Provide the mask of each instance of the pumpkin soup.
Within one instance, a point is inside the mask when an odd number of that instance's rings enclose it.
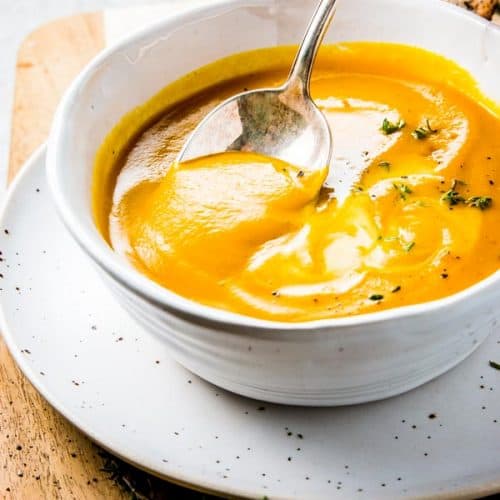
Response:
[[[333,137],[332,164],[320,171],[251,153],[227,152],[178,164],[174,160],[188,134],[211,108],[226,98],[248,88],[275,87],[285,80],[295,47],[267,49],[230,57],[201,69],[172,84],[146,104],[127,115],[109,135],[97,156],[94,183],[94,204],[97,225],[114,250],[152,280],[181,295],[204,304],[260,318],[283,321],[304,321],[372,312],[437,299],[462,290],[498,270],[500,260],[499,225],[500,113],[498,107],[480,94],[472,78],[457,65],[434,54],[407,46],[362,42],[322,47],[312,76],[312,96],[329,121]]]

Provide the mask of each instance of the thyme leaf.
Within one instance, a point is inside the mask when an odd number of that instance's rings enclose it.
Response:
[[[386,118],[383,119],[382,125],[380,130],[386,135],[390,135],[401,130],[401,129],[405,127],[406,124],[404,120],[400,119],[396,122],[392,122]]]
[[[426,121],[425,126],[421,126],[416,129],[412,132],[412,136],[417,140],[421,140],[425,139],[432,134],[437,134],[438,130],[431,127],[429,119],[426,119]]]
[[[399,184],[393,183],[393,187],[397,190],[399,194],[401,199],[405,200],[407,199],[407,195],[413,193],[412,189],[407,185],[405,184]]]
[[[451,189],[444,193],[441,197],[441,201],[447,203],[451,206],[453,206],[457,205],[462,202],[465,202],[465,199],[456,191],[452,189]]]
[[[415,242],[413,241],[404,246],[404,250],[407,252],[410,252],[413,248],[415,246]]]
[[[491,197],[483,196],[475,196],[466,200],[466,204],[472,207],[479,208],[480,210],[484,210],[490,207],[492,203],[492,199]]]

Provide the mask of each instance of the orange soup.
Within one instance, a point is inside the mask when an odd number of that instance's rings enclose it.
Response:
[[[312,96],[329,121],[333,137],[333,157],[330,167],[313,171],[306,165],[291,165],[257,154],[229,152],[178,164],[174,161],[185,139],[204,115],[222,100],[245,89],[279,86],[286,78],[295,47],[272,48],[234,56],[201,69],[172,84],[146,104],[128,114],[110,134],[97,155],[93,199],[97,226],[114,250],[152,280],[185,297],[204,304],[254,317],[283,321],[304,321],[366,313],[434,300],[462,290],[498,270],[500,250],[497,238],[500,225],[499,183],[500,151],[500,109],[479,93],[473,79],[457,65],[434,54],[406,46],[371,43],[348,43],[321,48],[312,79]]]

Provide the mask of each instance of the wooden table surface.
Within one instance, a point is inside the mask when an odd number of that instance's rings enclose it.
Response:
[[[158,498],[205,498],[209,497],[167,483],[131,467],[101,450],[49,406],[22,374],[13,361],[4,344],[0,339],[0,447],[1,451],[0,498],[26,499],[67,498],[85,499]],[[54,110],[64,90],[80,70],[105,44],[103,14],[94,13],[58,20],[35,31],[23,43],[18,53],[9,174],[10,182],[33,151],[46,140]],[[449,0],[455,3],[472,5],[491,17],[496,0]],[[496,20],[500,21],[500,13],[496,12]]]
[[[208,498],[208,496],[186,490],[153,477],[124,463],[101,450],[54,410],[36,391],[16,366],[4,343],[0,339],[0,445],[1,453],[0,486],[0,498],[27,499],[31,500],[51,498],[101,499],[146,498]],[[104,47],[103,14],[95,13],[62,19],[43,26],[28,37],[20,47],[17,64],[9,173],[10,182],[33,151],[46,140],[55,108],[67,86],[88,61]]]

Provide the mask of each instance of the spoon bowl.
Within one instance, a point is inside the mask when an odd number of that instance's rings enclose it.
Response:
[[[276,89],[262,89],[241,93],[229,99],[209,113],[199,124],[185,145],[179,156],[179,161],[184,161],[225,151],[239,151],[259,153],[276,158],[297,166],[310,169],[324,168],[330,163],[332,139],[329,126],[325,117],[311,99],[304,99],[297,89],[285,87]]]
[[[226,151],[239,151],[257,153],[276,158],[294,165],[310,170],[325,168],[329,165],[332,152],[332,141],[331,132],[326,118],[314,103],[310,95],[310,82],[312,70],[318,49],[333,16],[336,0],[321,0],[312,18],[296,57],[287,81],[282,87],[271,89],[261,89],[244,92],[230,98],[219,105],[200,122],[184,145],[177,159],[180,162]]]

